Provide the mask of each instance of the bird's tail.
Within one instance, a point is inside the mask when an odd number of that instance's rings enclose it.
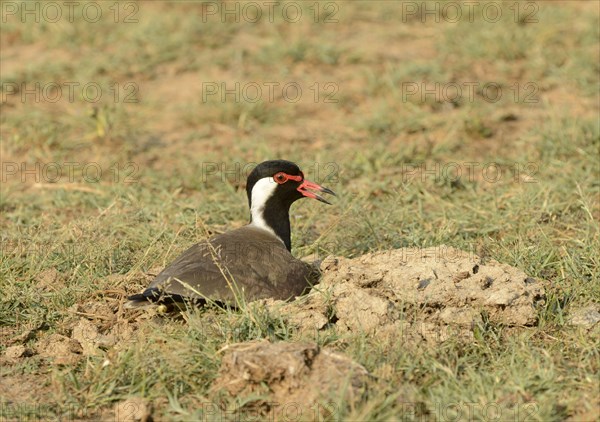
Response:
[[[128,301],[124,303],[123,308],[126,309],[139,309],[155,307],[157,306],[157,303],[153,301],[148,297],[143,294],[136,294],[128,297]]]

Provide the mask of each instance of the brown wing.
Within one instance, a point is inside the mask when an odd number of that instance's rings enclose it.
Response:
[[[144,294],[157,290],[168,294],[197,299],[206,298],[222,302],[231,303],[235,302],[235,293],[242,294],[246,301],[264,298],[272,298],[286,300],[301,294],[308,286],[316,281],[316,274],[313,267],[293,257],[280,240],[265,230],[251,226],[246,226],[213,238],[210,242],[199,243],[189,248],[155,278]]]

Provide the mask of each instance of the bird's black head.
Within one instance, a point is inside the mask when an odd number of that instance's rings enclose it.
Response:
[[[280,173],[298,177],[304,178],[300,168],[293,162],[282,160],[269,160],[261,163],[255,167],[248,177],[246,189],[250,206],[252,208],[253,190],[256,185],[257,190],[253,195],[258,200],[258,196],[275,195],[282,201],[292,203],[303,196],[295,189],[300,183],[284,183],[280,185],[274,176]],[[278,176],[280,180],[282,176]],[[295,182],[291,179],[290,182]],[[264,195],[257,195],[260,193]]]
[[[305,179],[303,173],[295,163],[284,160],[271,160],[259,164],[248,176],[246,189],[251,212],[252,224],[256,225],[271,231],[285,243],[287,248],[291,250],[289,216],[289,208],[294,201],[304,197],[313,198],[329,204],[326,200],[312,191],[334,194],[333,191]]]

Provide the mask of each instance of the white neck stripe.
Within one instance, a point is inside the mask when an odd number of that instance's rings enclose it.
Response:
[[[272,234],[284,244],[283,240],[279,238],[274,231],[266,222],[264,218],[264,211],[267,201],[274,193],[278,185],[271,177],[265,177],[256,182],[252,189],[251,196],[251,225],[267,231]]]

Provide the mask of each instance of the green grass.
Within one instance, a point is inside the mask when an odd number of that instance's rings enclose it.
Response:
[[[389,2],[339,2],[338,23],[313,23],[309,2],[303,5],[306,18],[293,25],[279,17],[256,24],[221,22],[216,17],[203,24],[197,2],[163,3],[139,2],[138,23],[114,23],[108,12],[95,26],[80,19],[71,24],[33,23],[9,19],[2,27],[2,83],[97,82],[105,94],[97,104],[81,100],[40,103],[7,94],[0,113],[2,176],[1,198],[0,329],[4,341],[45,322],[47,331],[70,335],[73,305],[97,302],[116,307],[116,294],[105,290],[139,291],[146,283],[141,272],[163,266],[204,235],[204,226],[216,233],[247,222],[245,172],[235,173],[235,165],[281,157],[298,162],[309,177],[337,191],[334,207],[303,200],[292,208],[293,246],[297,257],[313,253],[354,257],[374,251],[411,246],[449,245],[519,267],[529,275],[546,280],[547,299],[534,328],[511,328],[486,324],[476,328],[476,340],[471,345],[455,340],[427,348],[357,333],[340,335],[331,329],[311,335],[295,331],[283,316],[252,305],[241,312],[212,310],[190,313],[185,321],[160,317],[138,322],[128,350],[114,347],[71,367],[52,367],[36,355],[1,367],[3,378],[32,376],[48,393],[21,401],[39,417],[72,413],[94,420],[128,396],[142,396],[154,402],[156,416],[170,420],[200,419],[226,343],[266,338],[275,341],[312,340],[344,352],[375,374],[368,398],[351,407],[332,396],[338,409],[332,420],[463,419],[485,420],[491,402],[502,410],[502,419],[544,421],[598,417],[599,360],[597,336],[566,325],[570,311],[600,300],[600,129],[598,121],[598,9],[581,2],[539,3],[538,23],[518,24],[508,15],[495,24],[479,18],[454,24],[403,20],[402,9]],[[273,102],[202,101],[201,83],[297,82],[304,90],[300,102],[286,102],[278,92]],[[404,83],[478,83],[474,98],[445,102],[436,97],[402,96]],[[71,181],[65,173],[56,184],[30,174],[8,173],[6,165],[40,166],[78,162]],[[499,85],[504,94],[498,102],[486,101],[480,88],[490,81]],[[50,287],[40,288],[39,274],[55,268],[60,276]],[[101,179],[93,180],[81,169],[91,162],[103,169]],[[134,82],[137,102],[123,103],[124,85]],[[336,84],[335,103],[323,102],[326,82]],[[213,163],[225,165],[230,174],[205,171]],[[116,102],[109,88],[118,83],[122,99]],[[322,91],[317,103],[310,87],[317,81]],[[535,102],[525,102],[533,83]],[[49,392],[59,386],[59,397]]]

